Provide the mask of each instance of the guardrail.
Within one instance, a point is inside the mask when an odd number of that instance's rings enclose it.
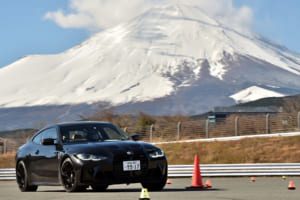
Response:
[[[201,175],[205,177],[224,177],[247,176],[300,176],[300,163],[276,163],[274,164],[208,164],[200,165]],[[193,171],[194,165],[169,165],[168,170],[168,177],[193,177]],[[0,169],[0,180],[15,180],[15,169]]]
[[[227,177],[242,176],[300,176],[300,163],[277,163],[275,164],[226,164],[200,165],[201,175],[205,177],[224,177],[229,176]],[[191,177],[193,174],[193,165],[169,165],[168,172],[169,177]]]
[[[15,180],[15,175],[16,177],[15,173],[15,169],[11,168],[9,169],[0,169],[0,180]]]

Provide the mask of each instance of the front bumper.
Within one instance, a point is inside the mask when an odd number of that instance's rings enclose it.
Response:
[[[105,185],[120,184],[124,183],[129,184],[129,183],[148,182],[159,182],[164,177],[167,172],[167,161],[165,157],[154,159],[149,158],[144,154],[138,154],[133,156],[129,156],[122,154],[114,155],[113,159],[108,159],[104,161],[96,162],[83,162],[78,169],[77,173],[80,174],[80,183],[88,185],[94,184],[101,185]],[[123,171],[123,161],[129,161],[132,160],[140,160],[141,170],[137,171]]]

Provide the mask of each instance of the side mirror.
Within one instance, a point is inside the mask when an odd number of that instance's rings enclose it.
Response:
[[[133,134],[130,136],[133,141],[138,141],[140,139],[140,135],[138,134]]]
[[[42,145],[55,145],[55,143],[56,139],[50,138],[46,138],[42,140]]]

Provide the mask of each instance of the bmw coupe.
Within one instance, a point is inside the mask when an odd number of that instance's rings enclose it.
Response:
[[[109,185],[116,184],[120,184],[141,183],[143,187],[149,190],[162,190],[166,183],[168,166],[166,157],[161,149],[151,144],[137,141],[138,135],[129,136],[124,132],[113,124],[104,122],[74,122],[72,123],[61,123],[48,126],[38,132],[25,144],[19,148],[16,157],[16,178],[18,186],[21,191],[36,191],[39,185],[62,185],[67,192],[82,191],[89,187],[96,191],[105,191]]]

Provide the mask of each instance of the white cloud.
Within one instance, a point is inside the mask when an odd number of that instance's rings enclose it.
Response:
[[[64,28],[88,28],[93,27],[95,22],[92,16],[82,13],[73,14],[73,13],[66,15],[60,10],[57,10],[59,11],[47,13],[45,16],[46,19],[51,19],[55,21],[58,25]]]
[[[169,0],[170,2],[175,1],[179,3],[181,2],[197,6],[200,8],[210,16],[211,16],[225,25],[232,28],[241,30],[242,29],[248,29],[252,26],[253,20],[253,15],[252,11],[249,7],[245,6],[244,6],[240,8],[235,8],[232,3],[232,0],[178,0]]]
[[[69,13],[65,13],[60,10],[46,13],[44,18],[52,20],[56,22],[60,26],[66,28],[83,28],[95,31],[107,28],[117,24],[121,22],[126,21],[136,16],[146,10],[149,6],[149,0],[71,0],[69,5],[71,12]]]
[[[239,29],[249,28],[252,24],[252,10],[248,7],[244,6],[240,8],[235,8],[232,3],[232,0],[158,0],[69,0],[69,6],[71,11],[68,13],[61,10],[46,13],[45,18],[55,21],[60,26],[66,28],[83,28],[92,31],[98,31],[115,25],[122,22],[127,21],[145,11],[151,7],[158,4],[173,3],[189,4],[200,7],[206,13],[226,25],[232,28]]]

